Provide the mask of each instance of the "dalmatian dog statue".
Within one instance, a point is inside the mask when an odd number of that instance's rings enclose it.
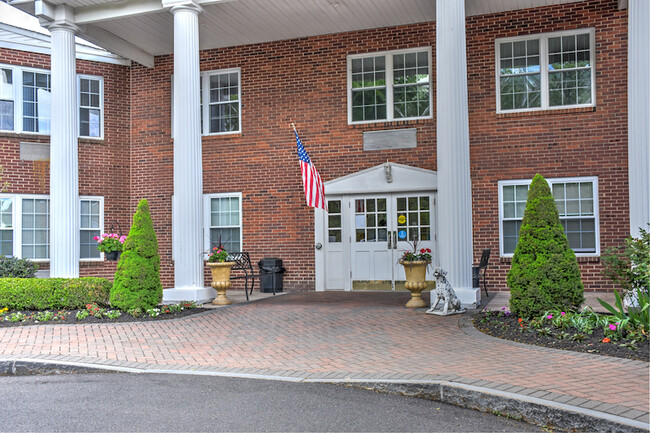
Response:
[[[457,297],[453,288],[446,278],[447,271],[446,271],[440,267],[435,267],[433,274],[436,280],[436,285],[435,294],[436,298],[434,303],[430,309],[425,312],[429,314],[444,315],[449,315],[462,313],[466,311],[466,309],[461,309],[461,302]],[[441,300],[444,303],[441,311],[436,309],[436,308]]]

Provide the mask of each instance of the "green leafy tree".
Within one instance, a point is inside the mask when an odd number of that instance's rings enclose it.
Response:
[[[160,280],[160,260],[157,239],[151,218],[147,200],[143,199],[139,203],[133,219],[133,223],[123,247],[123,251],[119,260],[113,286],[110,295],[111,306],[126,311],[137,308],[144,309],[155,307],[162,299],[162,286]]]
[[[576,257],[570,247],[559,218],[557,207],[548,184],[541,175],[536,174],[531,183],[517,246],[514,253],[511,269],[508,274],[507,283],[510,289],[510,309],[520,317],[529,318],[540,315],[549,310],[565,310],[577,309],[584,300],[584,290]]]
[[[640,238],[627,237],[624,245],[610,248],[603,254],[602,259],[604,267],[603,273],[615,283],[621,286],[625,295],[633,294],[637,289],[643,292],[647,295],[650,288],[650,232],[640,228]]]

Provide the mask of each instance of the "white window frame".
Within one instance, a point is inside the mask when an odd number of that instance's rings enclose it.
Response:
[[[0,127],[0,132],[14,132],[16,128],[16,110],[18,109],[16,100],[17,96],[16,83],[16,73],[14,69],[5,65],[0,65],[0,69],[3,69],[11,71],[12,80],[11,89],[11,99],[5,98],[1,100],[10,100],[13,104],[13,118],[14,128],[10,130],[6,129],[1,129]],[[3,84],[0,80],[0,86],[3,86]],[[2,96],[2,92],[0,92],[0,97]]]
[[[15,252],[15,239],[16,233],[15,235],[16,227],[16,200],[14,196],[9,194],[0,194],[0,199],[10,199],[12,203],[12,209],[11,213],[12,221],[12,226],[10,230],[5,228],[4,230],[0,228],[0,232],[3,231],[10,231],[13,233],[12,240],[12,252]]]
[[[77,74],[77,105],[78,127],[78,138],[102,140],[104,139],[104,82],[103,77],[83,74]],[[100,104],[99,108],[100,114],[100,136],[87,136],[81,135],[81,113],[80,115],[81,108],[95,109],[95,107],[81,107],[81,79],[83,79],[99,81],[99,92]]]
[[[496,95],[496,111],[498,114],[505,113],[513,113],[533,111],[558,110],[582,107],[596,107],[596,66],[595,43],[595,28],[584,28],[578,29],[530,35],[495,39],[495,71],[496,81],[495,85]],[[589,33],[590,43],[591,81],[591,103],[583,104],[552,106],[549,105],[549,73],[548,69],[549,59],[548,38],[567,36],[581,34]],[[530,40],[539,40],[540,74],[540,96],[541,102],[540,107],[536,107],[519,109],[501,109],[500,43],[527,41]]]
[[[239,241],[242,251],[245,251],[243,243],[243,233],[244,227],[243,223],[242,202],[242,192],[231,192],[229,193],[222,193],[204,194],[204,203],[203,207],[204,213],[204,250],[205,252],[204,259],[207,259],[209,253],[211,248],[210,229],[212,228],[211,221],[211,199],[216,198],[238,198],[240,222],[239,226],[229,226],[232,227],[239,227],[240,231],[240,237]],[[218,226],[225,228],[228,226]]]
[[[13,84],[14,120],[14,130],[0,130],[0,133],[7,133],[24,134],[42,136],[51,136],[50,132],[39,132],[25,131],[23,125],[23,72],[46,74],[51,77],[51,71],[44,69],[34,68],[0,63],[0,68],[12,70]],[[100,140],[104,140],[104,82],[103,77],[85,74],[76,74],[76,83],[77,87],[76,92],[76,109],[78,115],[80,107],[80,87],[79,83],[80,77],[96,80],[100,81],[100,91],[101,133],[101,137],[94,137],[82,136],[79,134],[80,130],[80,116],[77,122],[77,137],[85,139]],[[50,130],[51,128],[51,115],[50,117]]]
[[[242,99],[241,90],[241,68],[229,68],[231,69],[226,69],[206,71],[201,72],[202,110],[202,136],[208,136],[221,135],[240,134],[242,130],[241,99]],[[229,74],[232,73],[237,73],[238,77],[238,122],[239,128],[235,131],[213,132],[214,133],[209,132],[210,126],[210,105],[209,101],[210,91],[209,85],[210,77],[216,75]]]
[[[432,72],[432,51],[431,46],[420,47],[407,49],[384,51],[360,54],[348,55],[346,63],[347,77],[347,98],[348,124],[369,124],[376,123],[406,121],[420,119],[432,119],[433,115],[432,111],[433,107]],[[396,54],[403,54],[426,51],[428,56],[429,90],[429,107],[430,114],[427,116],[414,117],[394,118],[394,107],[393,58],[392,56]],[[352,60],[380,56],[385,56],[386,102],[386,119],[381,119],[358,121],[352,121]]]
[[[43,199],[50,200],[50,196],[42,194],[10,194],[2,193],[0,198],[9,198],[13,200],[12,212],[13,226],[13,257],[23,258],[22,249],[22,203],[23,199]],[[104,232],[104,197],[100,196],[79,196],[79,203],[83,200],[98,200],[100,203],[100,234]],[[104,260],[104,255],[102,252],[99,258],[80,258],[80,262],[99,262]],[[48,263],[51,259],[28,259],[31,261],[39,263]],[[80,226],[79,230],[82,230]]]
[[[581,257],[599,257],[601,252],[600,247],[599,212],[598,178],[595,176],[589,176],[585,177],[548,178],[546,180],[552,192],[553,184],[559,183],[563,184],[568,183],[591,182],[593,186],[593,206],[595,230],[595,252],[583,253],[585,252],[575,252],[576,256]],[[504,217],[503,200],[503,186],[526,185],[530,186],[532,179],[521,179],[519,180],[504,180],[498,181],[498,203],[499,225],[499,249],[501,257],[513,257],[514,253],[504,253],[503,226]],[[586,217],[560,217],[560,220],[575,219],[583,219]],[[516,219],[507,219],[511,221]]]
[[[88,231],[95,230],[99,230],[101,236],[104,232],[104,197],[100,196],[80,196],[79,201],[80,217],[81,215],[81,201],[99,201],[99,228],[95,229],[81,227],[81,217],[79,223],[79,231],[88,230]],[[98,257],[94,258],[80,258],[80,262],[99,262],[105,260],[105,255],[102,251]]]

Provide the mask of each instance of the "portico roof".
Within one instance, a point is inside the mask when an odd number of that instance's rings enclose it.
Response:
[[[194,0],[203,10],[200,16],[200,49],[220,48],[334,33],[424,22],[435,20],[435,0],[271,0]],[[73,9],[76,24],[80,30],[78,35],[108,50],[147,66],[153,66],[153,56],[173,53],[173,17],[169,10],[173,5],[183,2],[178,0],[19,0],[13,0],[8,3],[39,18],[45,22],[50,19],[55,6],[65,4]],[[496,13],[505,11],[581,1],[577,0],[466,0],[466,12],[468,16]],[[620,0],[619,7],[625,7],[624,0]]]

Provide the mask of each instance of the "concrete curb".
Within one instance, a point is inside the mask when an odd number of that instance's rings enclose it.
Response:
[[[650,426],[642,422],[598,411],[515,393],[449,381],[414,381],[358,379],[336,379],[295,377],[214,371],[143,369],[82,363],[67,363],[56,361],[21,359],[0,360],[0,376],[103,373],[176,374],[229,377],[251,379],[275,380],[302,383],[323,383],[353,387],[391,394],[408,396],[443,402],[466,408],[522,420],[531,424],[575,432],[618,433],[648,433]]]
[[[415,397],[443,402],[466,408],[520,420],[536,425],[575,432],[618,433],[647,433],[650,429],[648,425],[641,422],[601,412],[524,395],[453,382],[396,382],[342,381],[325,381],[324,382],[372,390],[378,392]]]

